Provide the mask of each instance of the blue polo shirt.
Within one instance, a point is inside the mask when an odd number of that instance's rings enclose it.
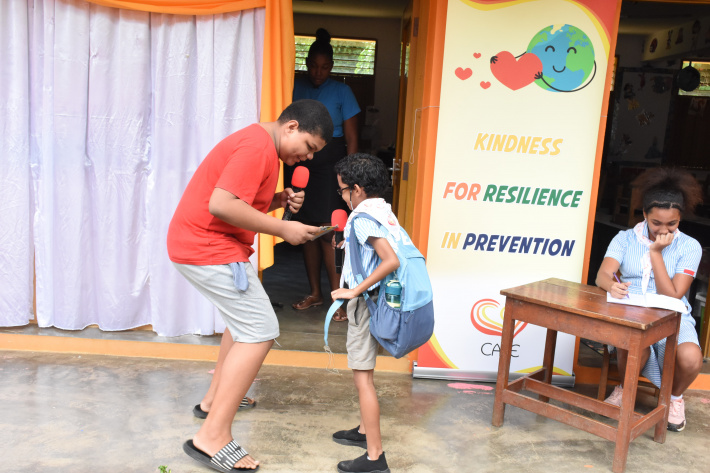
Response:
[[[343,83],[328,78],[320,87],[314,87],[307,77],[300,77],[295,80],[293,92],[293,100],[308,99],[316,100],[324,104],[327,108],[330,114],[334,127],[333,137],[341,137],[344,135],[343,128],[343,122],[359,113],[361,110],[350,87]]]

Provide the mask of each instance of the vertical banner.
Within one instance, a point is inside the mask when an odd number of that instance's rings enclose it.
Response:
[[[551,277],[580,282],[582,273],[589,213],[602,106],[608,91],[606,80],[610,51],[610,31],[614,31],[618,0],[532,0],[500,1],[448,0],[440,105],[427,260],[435,296],[436,323],[434,337],[420,349],[414,376],[495,381],[499,359],[499,348],[505,305],[501,290]],[[518,322],[515,332],[510,374],[531,372],[541,367],[546,329]],[[573,384],[574,336],[558,334],[554,371],[557,384]]]

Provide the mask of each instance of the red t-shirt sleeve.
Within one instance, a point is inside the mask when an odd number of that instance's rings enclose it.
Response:
[[[231,193],[251,206],[253,206],[254,200],[266,173],[266,166],[267,162],[256,148],[248,147],[244,147],[236,150],[228,159],[227,163],[217,181],[215,187],[223,189]]]

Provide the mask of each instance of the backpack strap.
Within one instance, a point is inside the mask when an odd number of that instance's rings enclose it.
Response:
[[[362,283],[366,277],[362,262],[361,256],[359,250],[359,246],[355,230],[354,221],[358,218],[366,218],[380,225],[379,221],[367,213],[358,213],[353,218],[351,222],[348,251],[350,259],[352,272],[358,284]],[[371,314],[376,311],[377,305],[370,297],[366,289],[362,295],[365,299]]]
[[[351,268],[358,284],[364,280],[364,271],[358,247],[357,239],[354,226],[351,221],[351,228],[348,253],[350,254]],[[344,299],[338,299],[333,302],[326,315],[324,327],[324,340],[326,351],[329,351],[328,336],[329,326],[332,320],[333,315],[337,310],[345,301]],[[363,294],[368,304],[368,307],[372,314],[376,309],[376,305],[369,296],[367,290]],[[368,214],[359,214],[353,217],[353,221],[357,218],[362,217],[367,218],[375,222],[379,225],[379,222],[373,217]]]
[[[338,299],[333,302],[328,311],[325,319],[324,332],[324,339],[326,351],[329,350],[328,339],[328,333],[330,324],[334,314],[337,310],[345,301],[344,299]]]

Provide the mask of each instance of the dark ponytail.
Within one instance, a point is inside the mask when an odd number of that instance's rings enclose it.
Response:
[[[333,49],[330,43],[331,39],[331,36],[327,30],[323,28],[319,28],[316,32],[316,41],[310,46],[307,58],[308,61],[318,55],[322,55],[328,58],[333,63]]]

